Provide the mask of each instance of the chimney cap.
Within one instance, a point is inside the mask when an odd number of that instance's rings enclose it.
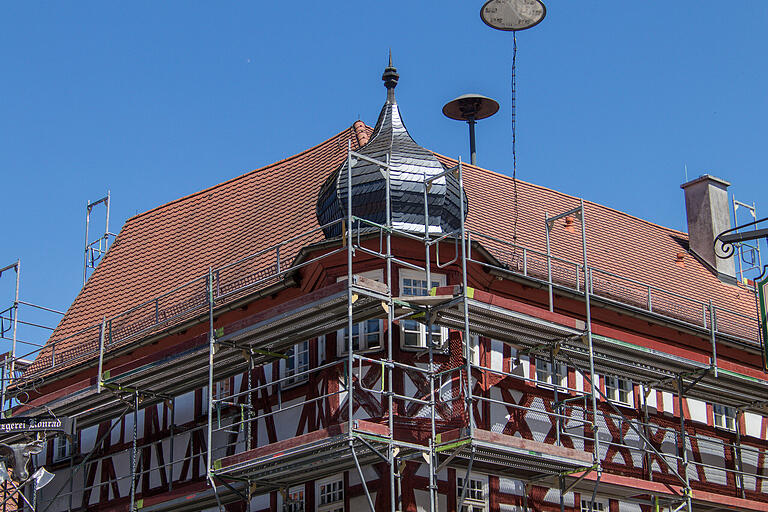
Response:
[[[731,183],[721,178],[716,177],[709,174],[704,174],[700,176],[681,185],[682,190],[688,187],[703,181],[712,181],[717,184],[725,188],[730,187]]]

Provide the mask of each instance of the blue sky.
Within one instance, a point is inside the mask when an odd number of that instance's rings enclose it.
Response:
[[[22,300],[65,309],[81,286],[85,203],[113,191],[112,227],[116,231],[128,217],[303,150],[348,127],[358,118],[372,125],[386,95],[380,79],[389,47],[401,77],[397,95],[406,124],[417,142],[442,154],[467,157],[466,126],[441,116],[444,102],[469,91],[495,97],[502,105],[497,115],[478,124],[479,164],[501,172],[511,172],[510,90],[512,35],[485,27],[478,16],[482,1],[393,0],[360,2],[4,2],[0,23],[0,169],[2,173],[4,235],[0,242],[0,267],[22,258]],[[737,199],[758,203],[758,212],[768,213],[765,149],[768,136],[768,1],[547,0],[548,15],[542,24],[518,35],[518,178],[608,205],[672,228],[685,229],[682,183],[686,164],[690,178],[708,172],[731,181]],[[11,274],[0,277],[0,307],[11,301]]]

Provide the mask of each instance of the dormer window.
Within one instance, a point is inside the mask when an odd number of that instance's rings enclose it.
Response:
[[[736,412],[734,408],[718,404],[713,404],[712,408],[713,412],[713,418],[715,427],[716,427],[732,431],[736,431]]]
[[[383,345],[383,338],[385,321],[381,319],[371,319],[354,324],[352,330],[353,352],[364,351],[372,351],[380,349]],[[348,331],[346,327],[337,331],[337,353],[341,355],[348,353],[349,340]],[[377,269],[369,271],[356,274],[362,277],[380,282],[383,282],[383,269]],[[338,281],[343,281],[347,279],[347,276],[338,277]]]
[[[633,388],[632,383],[630,380],[614,376],[604,376],[605,388],[605,393],[608,399],[619,404],[629,406],[634,406],[634,398],[632,392]]]
[[[427,283],[426,273],[409,269],[400,269],[400,295],[405,297],[412,296],[428,296],[431,288],[445,286],[446,278],[444,274],[431,273],[431,283]],[[427,328],[425,324],[415,320],[405,319],[400,321],[401,337],[401,347],[408,348],[422,349],[427,347]],[[434,345],[441,345],[448,338],[448,329],[437,325],[432,325],[432,341]]]

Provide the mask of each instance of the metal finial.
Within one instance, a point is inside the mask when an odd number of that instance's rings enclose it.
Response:
[[[397,70],[392,64],[391,48],[389,54],[389,64],[385,69],[382,78],[387,89],[387,101],[394,104],[394,89],[397,85],[399,77]]]

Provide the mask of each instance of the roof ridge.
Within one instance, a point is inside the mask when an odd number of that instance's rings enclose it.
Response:
[[[244,173],[219,183],[162,204],[128,218],[125,222],[125,224],[139,218],[174,204],[196,196],[201,195],[240,179],[258,172],[264,171],[271,168],[302,156],[340,137],[346,132],[351,132],[358,144],[360,141],[355,129],[355,123],[344,130],[313,146],[300,152],[269,164],[259,168],[253,169]]]
[[[618,209],[590,200],[584,199],[585,203],[611,211],[629,217],[658,228],[688,237],[689,233],[665,226],[661,225]],[[583,199],[583,198],[541,185],[518,179],[517,180],[526,184],[532,187],[551,192],[573,199]],[[511,181],[512,177],[502,173],[470,164],[466,162],[462,162],[462,164],[477,170],[495,175]],[[455,162],[459,162],[456,159],[434,152],[436,156]]]
[[[370,135],[368,132],[371,128],[366,125],[362,120],[358,119],[358,120],[354,122],[352,126],[354,130],[357,140],[359,147],[363,147],[370,139]]]

